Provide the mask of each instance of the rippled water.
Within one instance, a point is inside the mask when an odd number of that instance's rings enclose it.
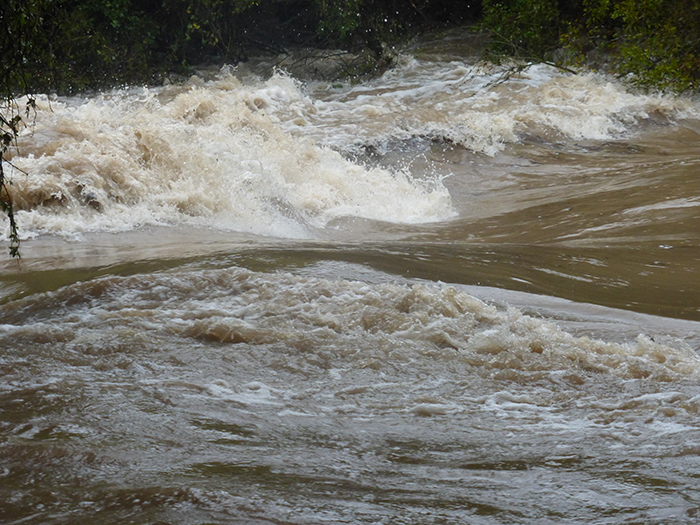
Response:
[[[116,91],[82,99],[41,99],[35,127],[21,141],[13,184],[22,236],[22,262],[3,260],[0,281],[0,523],[48,523],[695,523],[700,517],[700,311],[699,296],[700,106],[695,100],[632,93],[607,77],[586,73],[571,75],[537,65],[512,74],[473,58],[471,37],[457,33],[421,41],[399,54],[396,66],[378,78],[355,83],[322,81],[285,59],[291,73],[267,70],[273,59],[201,74],[182,85]]]

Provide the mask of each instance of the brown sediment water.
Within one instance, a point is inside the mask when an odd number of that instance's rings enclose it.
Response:
[[[591,73],[569,74],[538,65],[506,77],[502,68],[477,62],[466,39],[448,35],[402,51],[395,67],[379,78],[356,83],[328,82],[243,66],[200,75],[181,85],[116,91],[81,99],[40,99],[33,135],[28,130],[12,163],[30,174],[12,173],[24,258],[0,262],[0,522],[4,523],[621,523],[694,523],[700,515],[700,423],[700,279],[700,141],[700,105],[689,98],[634,93],[609,78]]]

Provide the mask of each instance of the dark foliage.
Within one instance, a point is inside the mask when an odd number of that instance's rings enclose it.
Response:
[[[493,33],[492,51],[498,56],[518,56],[522,58],[592,66],[612,71],[639,87],[677,92],[696,91],[700,88],[700,2],[696,0],[576,0],[569,2],[558,0],[483,0],[484,10],[483,26]]]

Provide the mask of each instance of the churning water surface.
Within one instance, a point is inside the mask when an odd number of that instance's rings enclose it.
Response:
[[[0,522],[9,524],[150,523],[352,524],[695,523],[700,517],[700,247],[700,103],[687,98],[635,93],[602,74],[570,74],[542,65],[511,71],[475,60],[468,34],[422,40],[398,55],[395,66],[376,79],[352,83],[322,80],[297,69],[272,70],[270,58],[158,88],[126,89],[78,99],[40,98],[34,128],[27,131],[12,162],[12,188],[23,240],[21,263],[4,260],[0,280]]]

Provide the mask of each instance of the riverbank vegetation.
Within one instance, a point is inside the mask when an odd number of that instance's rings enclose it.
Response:
[[[697,93],[700,88],[700,0],[418,0],[6,0],[0,4],[0,209],[9,218],[11,253],[17,256],[19,239],[12,211],[11,193],[4,169],[20,129],[31,119],[34,92],[69,94],[129,84],[156,84],[173,74],[188,75],[194,63],[235,63],[246,60],[250,54],[262,52],[284,53],[291,48],[362,50],[370,62],[387,64],[391,47],[421,31],[456,25],[490,34],[489,58],[493,60],[516,58],[527,61],[545,61],[562,66],[584,66],[612,73],[641,88]]]
[[[417,32],[449,25],[464,25],[491,33],[491,56],[509,56],[602,68],[629,79],[641,87],[680,91],[697,90],[700,79],[700,0],[407,0],[139,0],[7,0],[0,5],[0,95],[46,92],[69,93],[129,83],[155,83],[171,72],[186,73],[192,64],[215,61],[235,63],[258,51],[283,52],[291,46],[371,50],[377,57],[393,44]]]
[[[568,66],[585,66],[611,73],[640,88],[673,92],[697,92],[700,88],[700,0],[576,0],[569,2],[550,0],[483,0],[483,13],[482,26],[493,34],[491,50],[496,56],[515,56],[536,61],[551,61]]]

